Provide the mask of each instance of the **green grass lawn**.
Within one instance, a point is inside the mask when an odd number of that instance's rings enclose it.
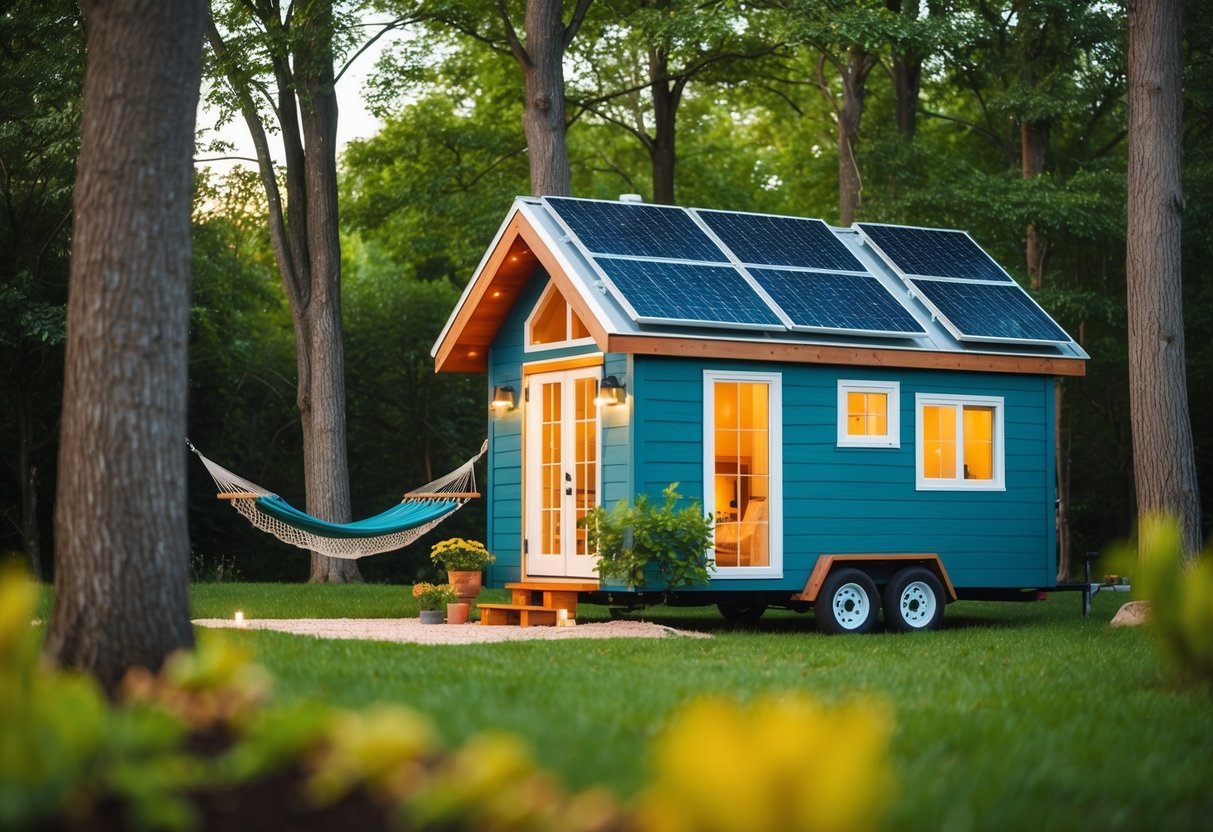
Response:
[[[889,703],[897,721],[891,752],[900,787],[887,827],[908,830],[1201,829],[1213,818],[1213,698],[1209,689],[1177,686],[1159,660],[1146,632],[1108,628],[1107,622],[1126,596],[1098,596],[1091,620],[1082,619],[1078,594],[1060,594],[1038,604],[958,603],[949,606],[943,630],[924,634],[824,637],[814,630],[812,616],[770,612],[754,630],[729,630],[713,611],[655,608],[632,615],[686,629],[710,630],[714,639],[580,640],[461,646],[422,646],[314,639],[267,632],[231,632],[275,675],[278,700],[316,699],[353,709],[378,700],[406,704],[429,715],[452,745],[482,730],[508,730],[528,740],[544,764],[576,788],[603,783],[625,798],[645,783],[647,746],[678,706],[701,694],[725,694],[743,700],[770,693],[804,691],[831,702],[863,695]],[[192,588],[196,617],[230,617],[236,608],[253,617],[399,617],[416,613],[406,587],[377,585],[349,586],[201,584]],[[581,607],[579,620],[606,618],[605,608]],[[829,755],[832,749],[805,747],[805,755]],[[745,759],[720,759],[720,766],[746,766]]]

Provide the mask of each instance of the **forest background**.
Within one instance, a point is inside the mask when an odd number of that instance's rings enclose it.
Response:
[[[1071,552],[1094,551],[1131,534],[1136,517],[1129,409],[1125,271],[1126,135],[1126,12],[1121,4],[1041,1],[706,3],[597,0],[565,53],[567,135],[573,196],[613,199],[627,191],[683,205],[819,217],[843,225],[857,219],[966,229],[1024,284],[1092,356],[1086,377],[1062,382],[1058,442]],[[370,515],[474,453],[485,433],[487,382],[482,376],[434,375],[429,349],[515,195],[530,193],[521,79],[497,2],[411,3],[379,1],[338,5],[337,44],[348,57],[387,26],[402,36],[384,54],[364,93],[383,129],[346,147],[339,168],[350,484],[354,516]],[[74,2],[17,0],[0,13],[0,551],[49,577],[75,163],[79,148],[85,37]],[[295,402],[296,362],[291,317],[266,230],[266,196],[253,166],[220,175],[200,165],[196,181],[190,353],[190,438],[212,457],[302,506],[301,429]],[[1208,323],[1213,305],[1213,8],[1189,3],[1184,39],[1184,305],[1189,399],[1198,472],[1213,462],[1213,354]],[[270,541],[217,503],[205,471],[193,465],[189,509],[194,577],[300,581],[308,576],[308,556]],[[410,581],[429,571],[425,541],[401,553],[361,562],[366,580]],[[483,510],[474,503],[433,534],[477,536]],[[200,140],[199,159],[224,154]],[[1208,488],[1202,490],[1202,516],[1211,517]]]

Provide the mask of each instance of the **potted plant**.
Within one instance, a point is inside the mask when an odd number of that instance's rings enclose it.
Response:
[[[412,591],[413,597],[418,600],[420,611],[421,624],[439,624],[443,623],[446,606],[458,600],[454,587],[449,584],[435,584],[423,582],[415,584]]]
[[[455,588],[461,602],[473,605],[481,590],[483,569],[496,559],[481,542],[460,538],[450,538],[434,545],[431,550],[430,559],[447,571],[448,580]]]

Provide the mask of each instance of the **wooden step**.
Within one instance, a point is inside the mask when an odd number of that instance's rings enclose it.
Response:
[[[483,604],[476,606],[480,613],[480,624],[489,626],[514,625],[523,627],[534,626],[555,626],[557,618],[556,608],[546,607],[537,605]]]
[[[576,618],[579,592],[596,591],[599,584],[592,582],[549,581],[525,580],[525,581],[505,583],[505,588],[511,590],[511,604],[516,607],[535,606],[553,610],[566,609],[570,618]]]

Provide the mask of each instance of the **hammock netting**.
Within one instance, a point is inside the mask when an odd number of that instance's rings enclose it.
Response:
[[[487,449],[487,440],[478,454],[447,475],[406,493],[400,503],[375,516],[349,523],[333,523],[312,516],[292,506],[276,494],[230,471],[207,458],[190,443],[190,448],[205,465],[220,492],[219,496],[230,501],[234,508],[256,527],[291,545],[331,557],[354,559],[405,547],[432,529],[470,500],[476,493],[474,465]]]

